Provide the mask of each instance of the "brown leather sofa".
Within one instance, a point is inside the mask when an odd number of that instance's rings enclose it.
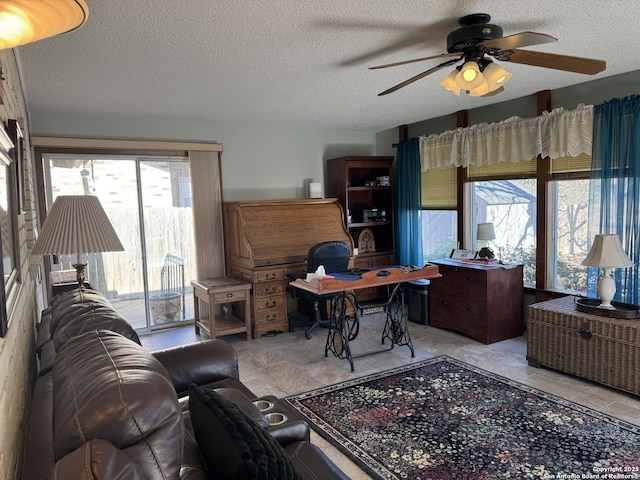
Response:
[[[283,478],[286,465],[287,478],[320,479],[348,479],[319,448],[309,442],[309,426],[291,411],[286,411],[289,420],[279,425],[270,424],[265,414],[256,408],[256,397],[239,379],[238,361],[234,349],[224,340],[211,340],[151,353],[140,346],[136,333],[99,293],[89,290],[74,290],[55,297],[50,308],[44,310],[35,350],[39,359],[39,375],[34,389],[27,432],[22,476],[24,480],[53,479],[174,479],[227,478],[251,478],[258,468],[269,468],[268,476],[262,471],[260,478]],[[274,397],[264,397],[279,409],[287,409]],[[258,460],[251,458],[256,441],[262,455]],[[255,467],[251,476],[246,472],[249,464]],[[243,435],[252,437],[245,442]],[[244,448],[240,454],[236,448]]]

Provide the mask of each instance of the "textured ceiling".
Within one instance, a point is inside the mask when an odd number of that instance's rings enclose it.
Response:
[[[77,31],[17,48],[30,112],[44,113],[150,116],[229,122],[266,122],[290,127],[351,129],[376,131],[552,89],[640,69],[638,50],[640,10],[635,2],[618,0],[455,1],[323,0],[88,0],[90,15],[87,23]],[[492,15],[491,23],[502,26],[505,36],[527,30],[551,34],[559,41],[527,49],[607,60],[607,69],[596,77],[510,63],[501,63],[514,74],[504,93],[489,98],[455,97],[437,85],[453,67],[445,69],[384,97],[376,94],[438,64],[436,60],[382,70],[367,70],[371,66],[446,52],[446,37],[462,15],[481,12]]]

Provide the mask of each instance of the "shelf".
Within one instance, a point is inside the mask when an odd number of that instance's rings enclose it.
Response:
[[[390,221],[387,221],[383,222],[364,222],[352,223],[347,226],[350,228],[367,228],[375,226],[386,226],[390,225]]]
[[[232,315],[216,315],[214,324],[216,331],[214,336],[219,336],[238,333],[243,333],[248,330],[244,321]],[[198,320],[199,327],[202,329],[211,337],[211,333],[208,324]]]
[[[392,188],[389,186],[350,186],[352,187],[347,187],[347,191],[362,191],[381,190],[389,190]]]
[[[369,257],[385,255],[393,254],[394,253],[392,250],[384,249],[379,249],[381,250],[377,250],[374,252],[362,252],[358,253],[357,257]]]
[[[395,262],[394,243],[394,171],[393,167],[394,156],[348,156],[336,158],[327,159],[327,195],[338,198],[344,210],[346,227],[354,242],[354,247],[358,248],[358,240],[364,230],[372,231],[376,252],[366,252],[362,249],[354,259],[354,267],[363,269],[389,265]],[[358,301],[386,299],[387,295],[386,287],[378,287],[358,290]],[[381,177],[388,179],[389,185],[374,184]],[[378,210],[378,214],[365,215],[364,210]],[[377,223],[373,221],[364,222],[365,217],[370,220],[374,218],[386,219]],[[386,212],[384,218],[380,211]]]

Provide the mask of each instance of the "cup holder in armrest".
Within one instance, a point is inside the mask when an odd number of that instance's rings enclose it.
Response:
[[[273,413],[269,413],[265,414],[265,418],[266,418],[270,426],[280,425],[288,421],[288,417],[282,413],[278,412],[271,412]]]
[[[261,412],[265,412],[273,408],[275,404],[267,400],[261,399],[252,402],[257,409]]]

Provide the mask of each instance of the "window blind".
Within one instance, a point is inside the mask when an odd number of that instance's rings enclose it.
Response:
[[[421,177],[422,193],[421,202],[423,208],[430,209],[440,209],[445,210],[457,208],[457,167],[449,167],[447,168],[441,168],[431,169],[422,172]]]
[[[566,156],[551,159],[551,173],[555,176],[563,174],[567,174],[581,172],[590,172],[592,165],[592,155],[584,153],[576,157]]]
[[[500,162],[487,165],[478,166],[474,165],[469,165],[468,175],[470,180],[504,179],[523,178],[532,178],[536,176],[536,159],[511,163],[513,162]]]

